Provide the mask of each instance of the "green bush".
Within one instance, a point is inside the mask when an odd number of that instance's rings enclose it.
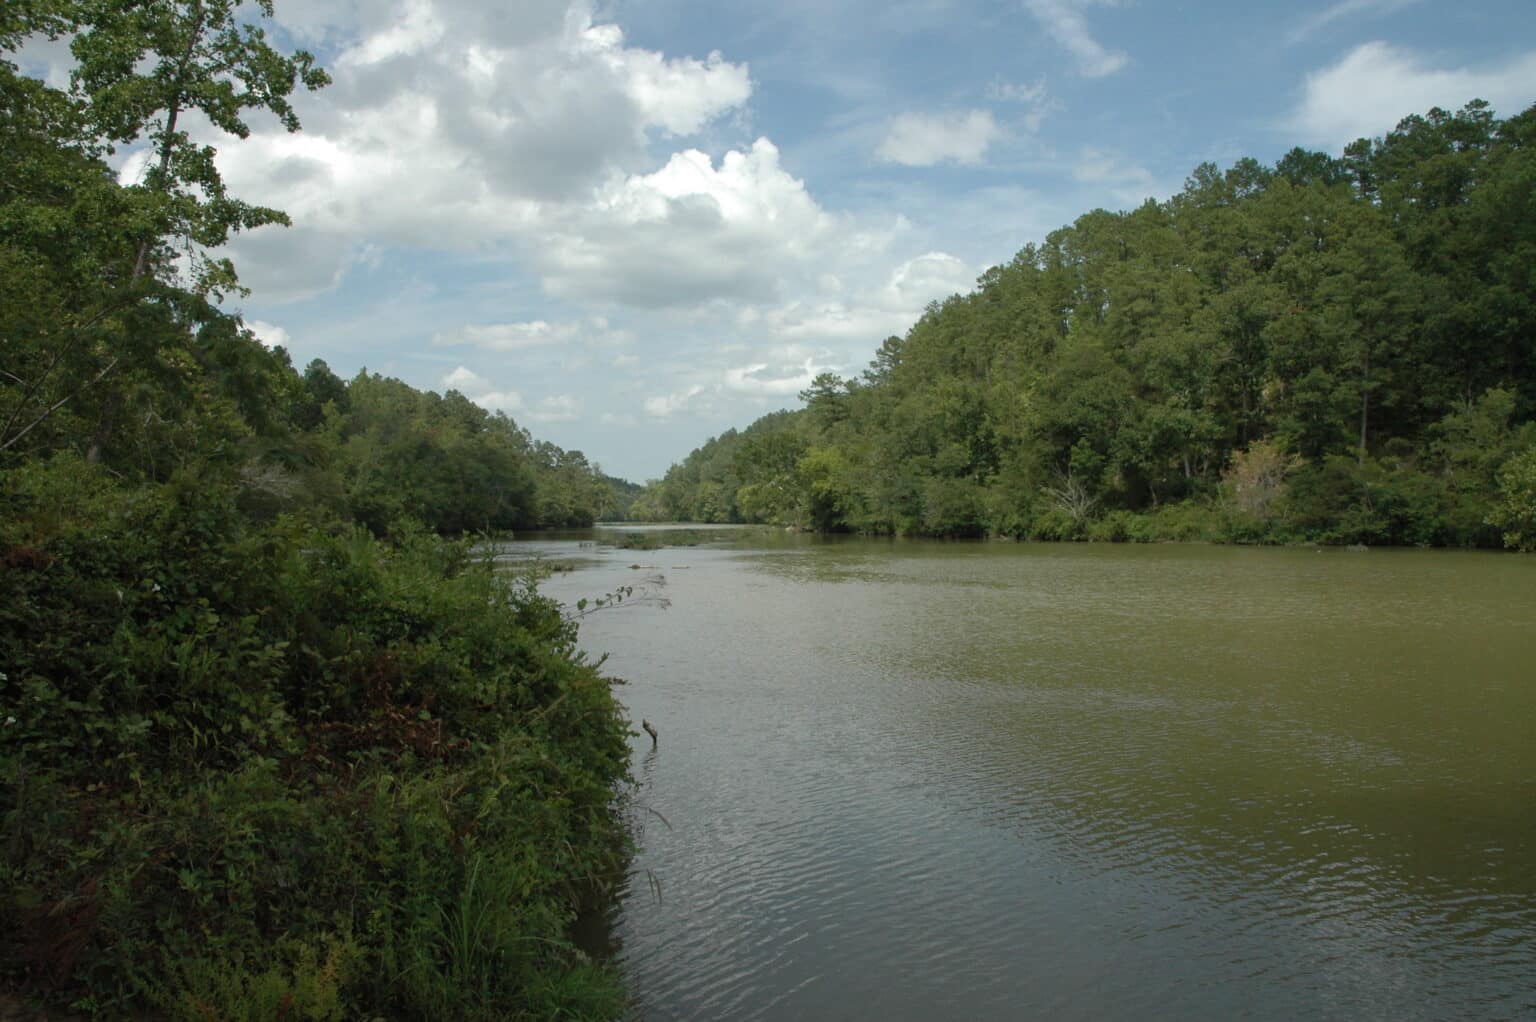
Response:
[[[1356,458],[1334,455],[1319,465],[1309,465],[1293,473],[1284,501],[1288,519],[1307,537],[1328,543],[1386,545],[1425,545],[1435,541],[1440,528],[1443,485],[1436,479],[1405,465],[1389,466],[1374,458],[1360,462]]]
[[[1035,515],[1028,525],[1028,538],[1040,540],[1065,541],[1077,541],[1087,538],[1087,523],[1056,507],[1050,507],[1040,513]]]
[[[352,526],[284,517],[255,525],[237,510],[237,480],[206,475],[133,489],[72,458],[58,458],[5,473],[0,542],[0,826],[0,981],[100,1017],[242,1018],[613,1018],[623,1001],[611,968],[588,962],[566,936],[579,905],[621,873],[627,847],[614,802],[628,762],[627,725],[604,677],[575,650],[573,625],[525,579],[506,580],[468,547],[402,524],[387,544]]]
[[[1151,537],[1140,516],[1124,510],[1114,510],[1107,513],[1102,517],[1089,523],[1085,531],[1086,538],[1091,542],[1147,542]]]
[[[1536,445],[1532,445],[1509,459],[1498,473],[1499,500],[1487,518],[1488,524],[1500,530],[1506,546],[1527,552],[1536,551]]]

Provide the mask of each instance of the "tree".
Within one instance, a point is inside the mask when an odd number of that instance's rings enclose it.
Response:
[[[843,380],[831,372],[822,372],[815,377],[808,388],[800,391],[799,396],[806,404],[809,415],[822,431],[828,431],[847,419],[847,391]]]
[[[246,111],[267,109],[291,132],[300,126],[288,98],[297,87],[321,88],[329,79],[303,50],[287,57],[269,45],[259,19],[273,16],[272,0],[144,0],[135,4],[100,0],[41,0],[8,8],[0,20],[0,44],[11,50],[35,35],[69,35],[76,64],[67,93],[27,78],[0,62],[4,179],[0,233],[7,267],[37,293],[48,320],[16,323],[15,363],[3,366],[14,401],[5,413],[4,447],[10,447],[68,405],[95,423],[88,458],[98,460],[126,403],[198,356],[167,349],[213,345],[240,335],[213,303],[240,286],[230,260],[210,254],[235,232],[289,221],[281,211],[244,202],[229,194],[215,164],[213,146],[191,139],[185,116],[197,111],[217,130],[241,139],[249,134]],[[121,188],[101,159],[119,147],[148,142],[143,181]],[[78,405],[92,388],[106,391],[90,415]],[[173,255],[184,254],[184,275]],[[164,419],[164,407],[146,413]]]
[[[1285,477],[1301,465],[1301,459],[1270,441],[1261,440],[1236,453],[1225,478],[1230,490],[1230,499],[1235,507],[1261,521],[1268,521],[1284,494]]]
[[[205,251],[224,244],[232,232],[291,222],[280,210],[249,204],[228,194],[215,163],[213,146],[193,141],[182,120],[195,110],[224,133],[244,140],[251,132],[243,114],[251,109],[269,110],[290,133],[301,127],[288,98],[299,84],[312,91],[329,83],[329,77],[303,49],[286,57],[267,43],[265,29],[241,18],[252,5],[262,17],[272,18],[274,0],[150,0],[132,4],[100,0],[78,0],[67,15],[76,33],[70,47],[79,64],[71,76],[71,95],[85,107],[84,123],[92,135],[90,144],[131,145],[143,139],[151,143],[150,163],[140,189],[144,201],[132,277],[135,281],[148,274],[153,247],[164,239],[183,239],[192,249],[194,291],[217,294],[239,286],[230,260],[211,258]]]
[[[734,506],[736,514],[881,533],[1122,536],[1127,515],[1157,511],[1136,536],[1268,539],[1496,545],[1491,510],[1524,506],[1517,482],[1500,503],[1498,473],[1523,480],[1515,459],[1536,431],[1536,107],[1500,123],[1476,100],[1454,116],[1442,110],[1404,119],[1390,136],[1350,143],[1342,158],[1295,148],[1269,168],[1253,160],[1196,167],[1181,194],[1128,211],[1094,210],[982,274],[973,291],[930,303],[904,336],[886,338],[857,382],[819,375],[783,435],[795,438],[796,470],[750,452],[756,426],[712,440],[670,471],[655,498],[685,515],[707,488],[711,507]],[[1105,520],[1084,528],[1102,506]]]

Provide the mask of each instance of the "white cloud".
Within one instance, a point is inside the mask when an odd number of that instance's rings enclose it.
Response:
[[[1339,20],[1362,15],[1386,15],[1421,4],[1424,0],[1341,0],[1302,19],[1290,33],[1290,43],[1299,42]]]
[[[569,395],[553,395],[542,399],[534,406],[527,410],[524,417],[532,421],[542,423],[565,422],[574,421],[580,417],[582,406],[579,400]]]
[[[846,247],[871,243],[849,225],[825,212],[810,196],[803,183],[781,168],[778,149],[767,139],[758,139],[748,150],[727,152],[717,165],[704,153],[693,149],[673,155],[659,171],[610,182],[591,206],[572,211],[541,240],[534,257],[549,292],[560,297],[608,301],[648,308],[697,306],[712,300],[766,301],[779,293],[787,276],[804,273]]]
[[[944,252],[930,252],[901,264],[893,271],[885,289],[892,305],[918,311],[930,301],[956,293],[970,291],[975,273],[961,260]]]
[[[1486,99],[1501,113],[1519,112],[1536,92],[1536,51],[1525,53],[1503,64],[1473,69],[1436,69],[1426,66],[1418,55],[1378,41],[1357,46],[1336,65],[1307,75],[1300,103],[1288,118],[1284,128],[1300,135],[1306,142],[1336,149],[1359,137],[1375,137],[1391,130],[1403,117],[1437,107],[1455,110],[1474,98]]]
[[[870,352],[885,337],[906,332],[929,302],[971,290],[975,274],[963,261],[947,253],[931,252],[899,264],[881,284],[844,298],[822,301],[794,301],[780,307],[738,318],[742,328],[756,328],[773,336],[803,341],[843,345],[859,352]],[[836,367],[825,363],[816,370]]]
[[[282,327],[260,320],[250,320],[244,324],[261,344],[268,348],[280,346],[286,348],[290,346],[290,336],[287,330]]]
[[[398,8],[397,19],[375,34],[368,36],[358,45],[341,55],[338,66],[378,64],[397,57],[413,56],[436,44],[445,36],[445,26],[434,5],[428,0],[408,0]]]
[[[888,133],[876,150],[876,155],[883,160],[909,166],[931,166],[944,161],[973,165],[981,162],[989,146],[1002,134],[992,114],[982,109],[931,114],[903,113],[893,118]]]
[[[433,346],[474,346],[493,351],[514,351],[571,341],[578,335],[579,327],[572,323],[552,324],[542,320],[536,321],[481,325],[468,324],[453,333],[437,333],[432,340]]]
[[[683,390],[668,395],[648,397],[643,403],[644,410],[650,417],[662,419],[668,418],[688,408],[691,402],[705,391],[702,385],[695,384]]]
[[[706,60],[682,59],[667,60],[656,52],[621,48],[622,36],[615,36],[603,54],[617,71],[622,73],[647,122],[662,127],[672,135],[685,136],[699,132],[706,123],[722,112],[745,104],[752,90],[747,65],[727,63],[719,51],[711,52]]]
[[[463,392],[485,389],[487,383],[475,373],[464,366],[460,365],[442,378],[441,382],[445,388],[459,390]]]
[[[218,138],[220,166],[233,193],[256,195],[291,214],[299,228],[236,239],[231,252],[260,300],[294,300],[336,285],[360,248],[368,244],[450,250],[498,247],[505,252],[603,212],[593,190],[645,167],[650,138],[688,136],[748,101],[752,89],[748,68],[714,53],[703,59],[674,57],[628,45],[618,26],[598,22],[588,2],[519,0],[516,15],[465,0],[414,0],[374,5],[326,1],[324,13],[298,17],[299,30],[330,41],[342,50],[330,66],[336,84],[320,93],[295,97],[306,131],[292,136],[261,123],[246,142]]]
[[[466,395],[471,401],[492,412],[499,411],[509,413],[520,411],[523,407],[523,400],[520,394],[515,391],[489,391],[473,395]]]
[[[797,394],[810,385],[817,374],[831,367],[816,366],[813,358],[807,358],[803,363],[793,366],[771,366],[767,363],[759,363],[727,370],[724,376],[724,384],[727,389],[741,393],[757,395],[786,396]]]
[[[24,74],[40,78],[53,88],[68,88],[70,72],[76,63],[70,48],[69,38],[48,39],[45,35],[34,35],[25,38],[21,46],[7,56]]]
[[[441,383],[445,390],[456,390],[473,402],[489,411],[515,412],[523,408],[523,399],[516,391],[497,391],[491,382],[461,364],[443,377]]]
[[[1091,35],[1082,7],[1093,5],[1094,0],[1024,0],[1025,6],[1055,40],[1077,59],[1079,72],[1089,78],[1105,77],[1122,69],[1129,60],[1124,53],[1107,49]]]

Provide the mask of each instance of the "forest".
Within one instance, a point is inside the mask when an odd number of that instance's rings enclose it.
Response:
[[[281,53],[235,0],[134,4],[41,0],[0,10],[0,261],[0,1013],[65,1010],[72,1019],[616,1018],[625,1000],[612,966],[591,960],[571,940],[571,921],[622,876],[630,841],[619,800],[628,774],[628,724],[600,667],[576,650],[576,621],[523,574],[501,571],[473,536],[514,528],[580,525],[621,514],[632,488],[455,393],[439,397],[365,371],[345,382],[317,360],[298,373],[282,350],[264,348],[225,306],[242,293],[235,267],[216,251],[233,233],[286,224],[285,214],[229,194],[210,148],[185,130],[192,115],[237,139],[256,115],[299,130],[289,97],[328,82],[307,52]],[[23,75],[11,55],[29,39],[67,39],[77,67],[67,88]],[[121,183],[109,160],[127,146],[150,154],[142,180]]]
[[[985,273],[971,292],[933,303],[903,337],[886,338],[858,378],[821,374],[801,395],[805,406],[714,437],[646,488],[633,513],[646,519],[766,523],[822,531],[953,537],[1419,545],[1536,548],[1536,107],[1501,121],[1479,100],[1453,114],[1439,108],[1405,118],[1385,137],[1348,143],[1341,158],[1296,147],[1270,167],[1251,159],[1196,167],[1180,194],[1124,212],[1093,210]]]

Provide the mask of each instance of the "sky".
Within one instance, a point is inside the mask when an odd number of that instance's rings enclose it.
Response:
[[[1536,3],[1531,0],[1187,0],[278,0],[274,41],[314,52],[335,83],[294,103],[305,128],[294,136],[257,114],[247,141],[210,136],[233,194],[288,211],[295,225],[240,235],[229,249],[250,295],[232,303],[260,339],[285,346],[299,368],[318,357],[347,379],[364,368],[437,392],[451,389],[627,479],[654,479],[709,437],[788,406],[820,371],[857,375],[886,336],[904,334],[929,302],[970,289],[981,273],[1093,208],[1126,209],[1176,194],[1198,163],[1277,159],[1295,145],[1337,153],[1353,138],[1384,135],[1404,116],[1483,97],[1504,117],[1536,103]],[[54,79],[66,73],[57,45],[31,51]],[[142,153],[123,158],[123,178],[143,174]]]

